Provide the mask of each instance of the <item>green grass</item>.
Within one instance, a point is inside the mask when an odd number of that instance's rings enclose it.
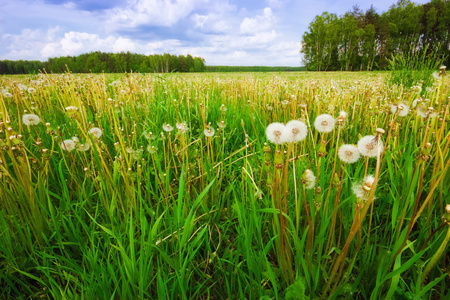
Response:
[[[449,81],[443,77],[431,87],[420,92],[387,84],[389,74],[381,72],[333,73],[292,72],[288,73],[225,73],[145,75],[141,74],[0,76],[0,147],[0,298],[9,299],[391,299],[444,299],[449,296],[446,286],[450,285],[448,247],[450,227],[442,217],[450,218],[445,210],[450,201],[449,142]],[[375,134],[377,128],[383,128],[384,151],[374,158],[362,158],[354,164],[345,165],[335,153],[341,144],[356,144],[362,136]],[[265,129],[272,122],[286,123],[292,119],[300,119],[309,126],[307,139],[295,144],[272,145],[266,138]],[[389,105],[402,102],[410,106],[419,96],[426,107],[434,107],[437,114],[423,118],[413,108],[405,118],[391,112]],[[328,134],[320,134],[312,124],[318,115],[328,113],[337,118],[341,110],[348,113],[347,119]],[[377,175],[368,202],[358,201],[351,188],[366,175]],[[64,151],[61,142],[76,136],[82,144],[91,144],[89,151]],[[307,168],[319,177],[313,189],[307,189],[301,178]],[[37,114],[41,120],[37,125],[25,125],[21,117],[27,113]],[[97,126],[104,132],[100,138],[93,137],[88,131]],[[188,129],[184,134],[176,128],[176,123],[186,122]],[[168,133],[161,128],[166,122],[176,129]],[[215,128],[213,137],[203,135],[206,128]],[[72,114],[65,109],[73,105],[79,109]],[[31,93],[18,84],[36,89]],[[217,127],[222,120],[226,128]],[[5,97],[6,89],[13,97]]]

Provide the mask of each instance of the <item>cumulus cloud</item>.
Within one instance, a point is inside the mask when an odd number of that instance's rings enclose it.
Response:
[[[273,26],[275,22],[275,18],[270,7],[266,7],[263,11],[263,15],[258,15],[252,18],[244,18],[240,26],[240,32],[243,34],[252,34],[264,31],[270,30]]]
[[[164,26],[168,27],[173,25],[182,19],[188,16],[196,9],[207,3],[209,0],[177,0],[173,1],[159,0],[129,0],[127,8],[114,8],[109,11],[107,18],[108,18],[107,22],[108,26],[114,29],[127,28],[134,28],[143,25]]]
[[[98,34],[94,34],[82,32],[72,32],[65,33],[63,38],[45,45],[40,52],[43,57],[50,57],[63,55],[64,56],[72,56],[88,52],[96,51],[111,52],[134,51],[136,48],[136,43],[127,38],[109,36],[105,38],[101,38]]]
[[[202,32],[209,33],[224,33],[230,30],[233,27],[228,23],[219,15],[215,13],[212,13],[207,15],[193,14],[192,19],[195,25],[194,26]]]

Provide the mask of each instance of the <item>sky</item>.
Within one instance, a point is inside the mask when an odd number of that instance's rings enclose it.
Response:
[[[46,60],[50,57],[73,56],[94,51],[115,52],[128,51],[145,55],[169,53],[176,55],[188,55],[203,57],[207,65],[276,66],[303,66],[300,53],[302,36],[315,16],[325,11],[339,15],[351,10],[354,5],[365,11],[373,4],[378,14],[387,11],[397,0],[364,0],[360,1],[350,0],[333,1],[327,0],[153,0],[0,0],[0,60]],[[418,0],[415,3],[425,3],[430,1]]]

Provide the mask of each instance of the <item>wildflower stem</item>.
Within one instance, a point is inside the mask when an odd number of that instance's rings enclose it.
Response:
[[[333,167],[331,175],[330,182],[327,194],[324,205],[323,211],[326,212],[328,202],[332,187],[333,181],[333,177],[335,173],[336,167],[337,158],[339,145],[339,140],[341,128],[341,125],[338,125],[338,128],[336,142],[336,146],[334,160]]]
[[[376,170],[375,174],[374,181],[371,187],[367,202],[365,204],[360,215],[354,219],[348,236],[345,244],[334,263],[330,276],[327,282],[323,292],[323,296],[325,296],[329,289],[331,285],[334,281],[339,270],[339,274],[344,267],[345,259],[351,243],[353,239],[358,231],[374,197],[374,195],[378,181],[381,163],[380,159],[381,153],[381,148],[379,145],[380,141],[381,140],[377,139],[377,159]]]

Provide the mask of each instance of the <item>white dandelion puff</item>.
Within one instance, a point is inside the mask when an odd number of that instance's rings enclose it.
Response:
[[[376,157],[378,152],[378,148],[377,146],[379,142],[379,144],[380,154],[383,150],[383,145],[382,141],[377,141],[375,136],[371,135],[369,135],[361,138],[358,142],[357,147],[361,155],[369,157]]]
[[[69,112],[74,112],[78,111],[78,108],[74,106],[69,106],[64,109]]]
[[[66,139],[68,140],[64,140],[61,144],[61,148],[65,150],[66,151],[70,152],[74,150],[76,146],[76,142],[75,141],[71,139]]]
[[[419,105],[416,107],[416,111],[417,115],[423,118],[427,118],[428,114],[428,109],[425,105],[421,104],[423,105]]]
[[[369,199],[370,192],[374,183],[375,179],[373,175],[368,175],[360,182],[354,183],[352,187],[352,189],[358,200],[365,202]],[[375,199],[375,198],[376,197],[372,198]]]
[[[169,132],[170,132],[174,129],[170,124],[166,123],[162,125],[162,127],[164,131]]]
[[[18,84],[17,86],[19,90],[24,91],[22,90],[26,90],[29,88],[27,86],[22,84]]]
[[[320,114],[315,120],[314,125],[317,130],[322,133],[326,133],[330,132],[334,129],[335,125],[335,120],[331,115],[327,114]]]
[[[211,137],[213,136],[215,132],[214,128],[211,127],[211,128],[204,129],[204,135],[207,137]]]
[[[408,105],[404,103],[401,103],[397,104],[392,104],[391,107],[391,111],[393,114],[397,113],[399,117],[404,117],[408,114],[410,109]]]
[[[338,118],[342,119],[346,119],[348,115],[348,113],[344,111],[340,111],[340,113],[338,117]]]
[[[99,138],[101,137],[103,133],[101,129],[97,127],[94,127],[89,130],[89,134],[93,135],[94,137]]]
[[[358,161],[360,157],[360,153],[357,146],[349,144],[345,144],[340,147],[338,151],[339,158],[344,162],[350,164],[350,163],[354,163]]]
[[[40,119],[37,115],[33,114],[25,114],[22,116],[22,120],[24,124],[28,126],[29,125],[37,125],[40,121]]]
[[[268,125],[266,129],[266,133],[267,139],[271,142],[275,144],[281,144],[285,142],[286,140],[287,133],[286,132],[286,127],[284,124],[275,122]]]
[[[307,127],[305,123],[301,121],[297,120],[290,120],[286,125],[286,136],[287,134],[286,140],[290,142],[294,142],[294,143],[302,140],[306,138],[307,134]]]
[[[14,96],[9,92],[5,91],[4,93],[3,91],[3,96],[6,98],[10,98]]]
[[[315,186],[316,181],[316,177],[313,172],[312,170],[308,169],[306,170],[305,170],[301,178],[302,183],[304,184],[306,189],[313,189]]]
[[[185,133],[188,129],[186,122],[179,123],[177,122],[176,126],[179,132],[180,131],[181,133]]]
[[[433,74],[432,75],[435,80],[439,80],[440,79],[439,75],[440,76],[439,72],[433,72]]]
[[[149,145],[148,144],[147,150],[149,153],[154,154],[157,152],[157,148],[155,146]]]
[[[141,158],[143,151],[142,149],[137,149],[139,150],[132,150],[131,153],[131,158],[134,160],[139,160]]]
[[[89,143],[84,143],[86,144],[80,144],[75,148],[79,151],[83,151],[82,152],[88,151],[91,148]]]

